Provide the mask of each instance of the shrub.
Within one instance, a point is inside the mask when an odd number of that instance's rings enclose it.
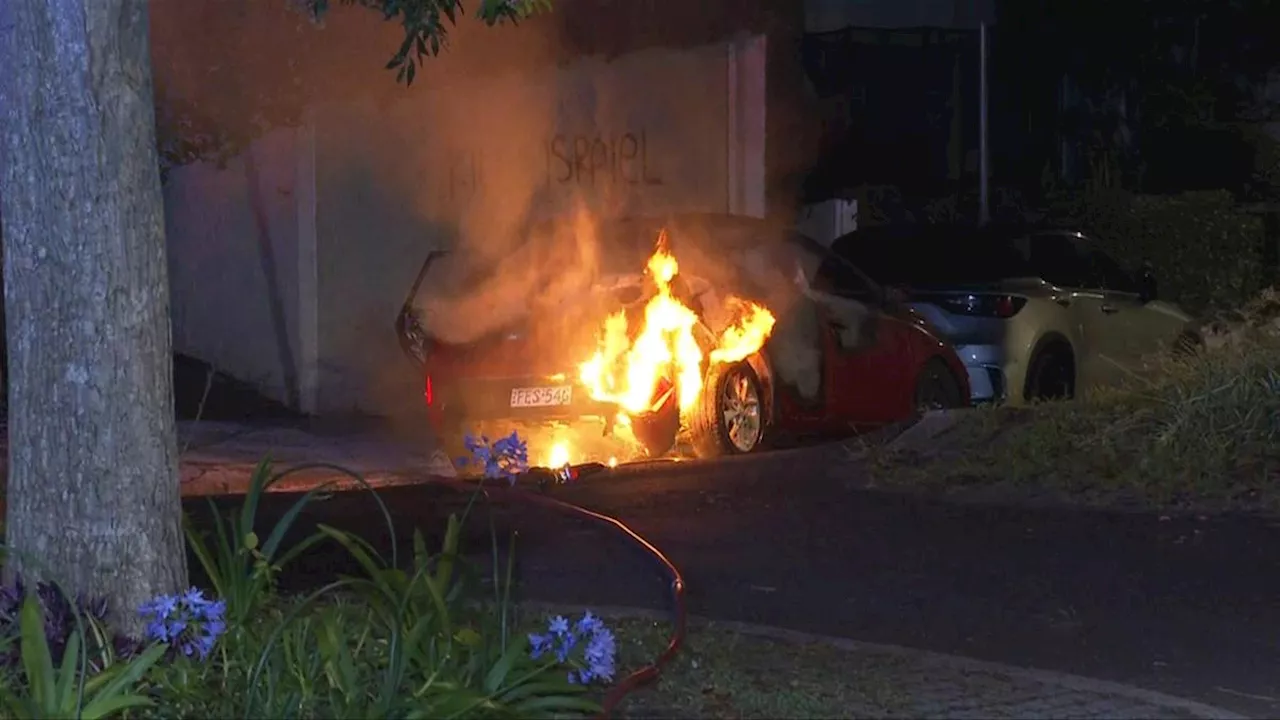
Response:
[[[1261,219],[1240,210],[1230,194],[1224,191],[1192,192],[1169,196],[1140,195],[1112,190],[1059,201],[1050,213],[1056,222],[1076,224],[1096,236],[1118,259],[1134,268],[1149,260],[1159,280],[1161,294],[1194,314],[1242,305],[1271,283],[1271,274],[1264,264],[1262,254],[1265,238]]]
[[[489,592],[458,554],[464,516],[450,515],[440,549],[430,553],[421,533],[414,533],[412,557],[402,565],[394,544],[389,558],[357,536],[325,525],[288,549],[282,546],[286,531],[317,491],[303,495],[259,543],[256,511],[263,493],[280,477],[261,464],[241,507],[222,516],[213,505],[215,538],[211,544],[188,523],[187,539],[219,595],[209,598],[199,589],[156,598],[137,610],[147,620],[146,642],[104,642],[98,619],[107,611],[102,603],[66,600],[53,584],[0,591],[0,654],[17,647],[0,666],[0,699],[15,717],[159,717],[350,717],[371,718],[582,717],[600,712],[586,685],[613,680],[615,648],[612,632],[590,613],[574,622],[558,617],[549,620],[546,633],[519,633],[510,599],[512,567],[509,555],[505,579],[495,567]],[[363,575],[339,579],[302,598],[277,597],[274,578],[285,563],[321,541],[352,555]],[[524,463],[524,443],[514,435],[494,444],[474,442],[472,459],[490,475],[507,477]],[[375,493],[392,538],[396,537],[390,515]],[[94,628],[95,642],[86,646],[87,628]],[[112,645],[129,647],[127,653],[114,653]],[[90,648],[97,656],[85,663]]]

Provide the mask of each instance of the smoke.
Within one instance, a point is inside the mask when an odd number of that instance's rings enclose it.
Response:
[[[562,307],[579,299],[589,292],[597,275],[599,246],[594,218],[581,208],[568,223],[543,223],[531,229],[520,243],[479,243],[470,253],[467,246],[446,256],[430,270],[424,281],[427,289],[414,299],[423,327],[435,338],[446,343],[466,343],[513,324],[531,314],[558,316]]]
[[[152,5],[153,56],[157,86],[196,109],[207,127],[241,129],[258,126],[291,128],[308,120],[315,131],[315,182],[319,272],[319,348],[325,402],[383,409],[421,396],[388,329],[422,260],[434,249],[450,251],[430,272],[414,301],[428,333],[447,343],[469,343],[534,313],[564,320],[564,308],[580,299],[598,277],[613,272],[641,272],[661,221],[620,231],[614,218],[719,211],[727,198],[725,126],[729,101],[725,78],[723,48],[649,49],[610,60],[590,56],[565,64],[564,19],[552,13],[498,29],[461,17],[440,56],[426,60],[408,89],[382,68],[403,39],[401,28],[358,6],[334,4],[321,30],[284,0],[170,0]],[[713,289],[749,288],[781,318],[801,297],[788,274],[749,283],[750,268],[727,258],[709,229],[687,221],[671,228],[677,256],[686,275],[704,278]],[[287,218],[295,189],[283,184],[268,196]],[[293,172],[282,149],[279,177]],[[237,234],[243,223],[231,217],[225,234]]]

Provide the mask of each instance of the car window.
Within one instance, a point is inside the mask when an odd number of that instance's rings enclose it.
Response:
[[[1101,281],[1089,256],[1082,244],[1070,236],[1058,234],[1041,234],[1032,236],[1029,245],[1031,264],[1038,276],[1048,282],[1061,287],[1072,288],[1092,288],[1101,286]]]
[[[1097,248],[1088,247],[1088,255],[1103,288],[1110,291],[1137,294],[1139,291],[1137,282],[1116,260]]]
[[[1030,275],[1025,250],[1017,245],[1015,233],[999,229],[988,231],[966,227],[918,225],[901,227],[885,226],[860,230],[837,241],[833,249],[881,285],[897,285],[921,288],[947,287],[989,283]]]
[[[846,261],[837,256],[828,254],[822,259],[812,280],[812,284],[815,289],[836,296],[870,302],[874,302],[878,291],[868,278]]]

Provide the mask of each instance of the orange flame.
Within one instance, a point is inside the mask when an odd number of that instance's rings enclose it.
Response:
[[[671,284],[679,271],[678,262],[668,249],[666,230],[659,234],[654,253],[647,262],[647,273],[656,285],[656,293],[645,306],[642,325],[633,340],[624,310],[609,316],[604,323],[597,351],[580,366],[580,380],[596,400],[616,403],[624,413],[618,419],[652,410],[661,383],[674,381],[678,394],[678,404],[682,415],[696,405],[703,388],[704,360],[714,363],[741,361],[759,350],[773,329],[775,318],[767,309],[749,301],[730,298],[738,320],[723,331],[717,343],[706,356],[695,335],[695,327],[700,322],[697,314],[671,294]]]

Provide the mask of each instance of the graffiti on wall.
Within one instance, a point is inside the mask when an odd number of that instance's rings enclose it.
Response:
[[[558,134],[546,142],[545,149],[547,182],[557,184],[595,185],[599,183],[638,185],[662,185],[662,179],[650,164],[648,138],[645,130],[614,135]]]
[[[574,186],[588,188],[607,186],[661,186],[664,181],[651,155],[650,139],[645,129],[614,134],[600,133],[558,133],[543,141],[540,155],[544,167],[539,171],[546,186]],[[470,201],[485,188],[486,165],[496,159],[481,150],[464,150],[456,153],[447,165],[445,198],[451,203]]]

